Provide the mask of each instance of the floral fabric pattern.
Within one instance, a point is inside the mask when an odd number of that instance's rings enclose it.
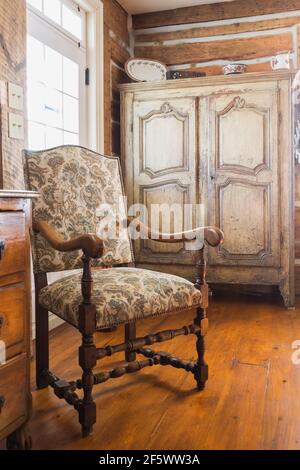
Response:
[[[94,282],[92,301],[96,306],[97,316],[97,330],[148,317],[161,315],[199,306],[201,302],[201,292],[195,288],[192,283],[178,276],[135,268],[111,268],[96,270],[92,273]],[[75,274],[54,282],[40,291],[39,304],[74,326],[78,328],[78,308],[82,301],[81,286],[81,274]]]
[[[118,225],[118,234],[114,237],[108,234],[104,242],[104,253],[102,259],[93,261],[94,265],[117,265],[133,261],[131,245],[128,234],[127,227],[124,223],[126,216],[119,162],[118,157],[106,157],[81,147],[71,146],[64,146],[53,149],[39,152],[24,151],[24,166],[27,189],[40,192],[40,197],[33,202],[33,220],[46,220],[65,240],[83,233],[96,233],[103,238],[103,232],[99,233],[99,227],[105,222],[109,227],[113,227],[116,221]],[[61,253],[52,248],[49,244],[40,234],[33,233],[33,260],[35,272],[51,272],[76,269],[82,267],[81,251],[66,253]]]

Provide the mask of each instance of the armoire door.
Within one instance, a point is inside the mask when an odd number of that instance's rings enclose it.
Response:
[[[181,231],[186,228],[191,228],[194,216],[192,205],[197,201],[197,172],[198,158],[196,146],[195,124],[196,114],[195,98],[166,98],[162,100],[137,101],[133,102],[133,147],[132,164],[133,174],[127,177],[127,192],[132,193],[128,204],[141,204],[146,208],[148,217],[143,220],[154,230],[159,230],[167,233]],[[168,264],[180,263],[187,264],[193,255],[182,243],[169,244],[157,243],[152,241],[139,239],[135,242],[135,254],[137,263]],[[138,208],[134,209],[132,215],[136,215]]]
[[[279,112],[278,87],[276,82],[271,82],[243,92],[231,90],[223,94],[213,94],[201,102],[201,125],[206,129],[208,137],[202,149],[208,164],[207,171],[207,223],[218,226],[225,232],[225,241],[219,250],[209,250],[208,259],[210,265],[268,267],[280,267],[280,186],[278,164],[278,138]]]

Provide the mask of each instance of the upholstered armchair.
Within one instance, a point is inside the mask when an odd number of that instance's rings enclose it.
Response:
[[[205,278],[204,244],[199,248],[197,255],[195,284],[177,276],[133,267],[133,256],[128,225],[159,242],[170,243],[195,239],[201,235],[204,242],[216,248],[223,240],[223,234],[218,228],[204,227],[191,232],[173,235],[153,233],[139,220],[127,221],[123,195],[123,189],[118,158],[100,155],[84,148],[72,146],[63,146],[54,149],[37,152],[24,151],[24,170],[28,189],[38,191],[41,197],[33,203],[33,219],[32,248],[36,293],[36,379],[38,388],[53,387],[55,394],[77,410],[83,436],[89,435],[96,420],[96,407],[92,393],[94,385],[140,370],[147,366],[166,365],[184,369],[194,375],[198,389],[202,390],[208,377],[208,368],[204,358],[204,337],[207,331],[206,309],[208,305],[208,290]],[[48,310],[81,331],[82,342],[79,348],[79,363],[83,371],[81,379],[70,382],[60,379],[49,370]],[[160,315],[180,314],[188,310],[195,310],[195,319],[193,323],[178,329],[163,331],[142,337],[136,337],[136,321]],[[196,360],[191,362],[182,360],[167,353],[157,352],[149,348],[151,344],[171,340],[178,335],[196,335]],[[125,339],[123,344],[98,347],[94,344],[93,333],[121,325],[125,325]],[[125,361],[122,366],[105,372],[96,373],[94,369],[98,360],[121,351],[125,352]],[[78,273],[72,274],[47,285],[47,273],[79,269],[84,268]],[[99,235],[99,225],[106,218],[109,226],[116,222],[117,236],[103,236],[104,230]],[[142,355],[142,359],[136,360],[136,354]]]

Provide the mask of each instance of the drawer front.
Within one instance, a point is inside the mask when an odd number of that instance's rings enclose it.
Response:
[[[27,372],[26,363],[27,359],[25,353],[23,355],[8,362],[7,364],[0,366],[0,440],[5,434],[5,429],[16,421],[22,419],[22,417],[26,418],[28,394],[27,388],[26,377]]]
[[[1,253],[0,260],[0,277],[14,273],[25,271],[25,214],[22,212],[0,212],[0,249]]]
[[[26,302],[24,286],[22,283],[14,286],[4,288],[0,288],[0,341],[4,341],[6,348],[6,360],[8,360],[14,356],[21,353],[24,347],[25,316],[26,309],[25,308],[25,302]]]

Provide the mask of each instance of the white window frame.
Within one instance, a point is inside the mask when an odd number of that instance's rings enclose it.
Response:
[[[85,96],[80,96],[80,100],[84,100],[86,104],[84,114],[79,121],[86,124],[80,126],[80,134],[85,145],[89,148],[100,153],[104,153],[104,67],[103,63],[104,59],[104,50],[103,5],[102,0],[73,0],[79,7],[85,11],[86,17],[86,34],[84,34],[87,43],[81,42],[82,46],[86,48],[86,66],[89,70],[90,85],[85,88]],[[60,30],[73,39],[74,47],[78,47],[78,39],[73,36],[54,22],[47,18],[47,23],[53,26],[56,30],[56,34]],[[28,4],[28,12],[32,17],[37,16],[45,20],[45,16],[40,12]],[[62,0],[67,4],[68,0]],[[27,33],[31,34],[30,29]]]
[[[103,5],[102,0],[75,0],[73,1],[86,11],[86,27],[87,31],[86,40],[87,67],[89,68],[90,76],[90,84],[87,88],[87,137],[88,147],[93,150],[100,153],[104,153],[104,25]]]

